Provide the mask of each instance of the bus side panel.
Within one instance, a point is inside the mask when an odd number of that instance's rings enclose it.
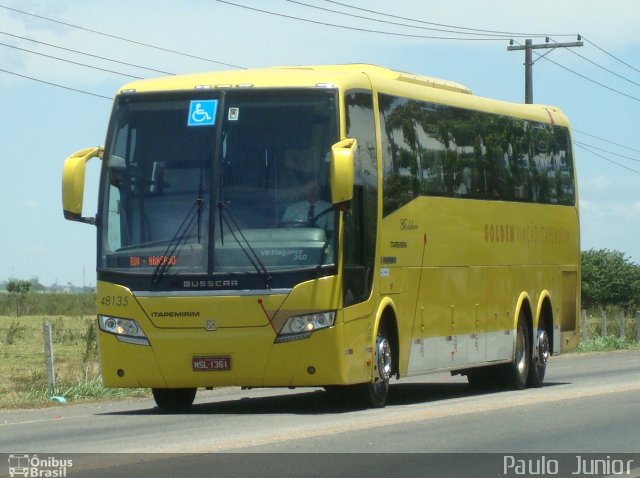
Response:
[[[381,261],[394,264],[384,272],[393,278],[396,268],[404,268],[406,276],[407,304],[415,297],[414,318],[407,362],[407,373],[413,374],[439,369],[450,369],[490,362],[511,360],[513,356],[519,299],[524,292],[533,313],[542,293],[547,290],[551,298],[555,324],[565,313],[563,337],[563,345],[572,341],[579,281],[575,272],[562,275],[562,270],[577,271],[579,266],[578,229],[575,207],[563,206],[431,197],[418,197],[384,218],[381,239]],[[537,325],[537,317],[532,316],[532,325]],[[400,356],[405,358],[407,351],[401,349]],[[401,341],[401,347],[406,347],[406,341]]]
[[[578,346],[580,334],[577,317],[578,318],[580,313],[579,309],[580,305],[579,299],[580,295],[579,275],[577,271],[562,271],[562,298],[561,303],[562,307],[561,314],[559,318],[561,334],[561,347],[553,349],[559,351],[568,351],[572,350]]]
[[[427,267],[423,269],[419,296],[416,309],[414,329],[410,353],[408,373],[412,374],[431,370],[457,368],[465,365],[484,361],[486,354],[486,336],[484,332],[486,293],[484,276],[485,272],[482,268],[472,267]]]
[[[511,359],[513,354],[513,348],[515,337],[514,317],[516,301],[522,289],[516,290],[513,278],[513,268],[508,266],[487,268],[487,313],[486,326],[487,348],[486,361],[494,361]]]

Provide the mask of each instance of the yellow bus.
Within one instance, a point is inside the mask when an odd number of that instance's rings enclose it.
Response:
[[[576,347],[578,339],[579,272],[579,226],[575,169],[568,120],[556,107],[514,104],[478,97],[459,84],[368,65],[290,67],[207,73],[136,81],[121,87],[115,99],[105,147],[85,149],[67,158],[63,172],[63,206],[65,218],[97,226],[97,303],[102,376],[105,387],[150,387],[160,410],[184,410],[192,405],[197,389],[224,386],[263,387],[324,387],[372,408],[385,406],[390,379],[443,371],[466,375],[471,385],[490,383],[517,389],[542,386],[548,357]],[[98,212],[95,217],[82,216],[85,164],[94,156],[102,159]]]

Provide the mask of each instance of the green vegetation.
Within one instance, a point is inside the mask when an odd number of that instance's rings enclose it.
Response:
[[[580,344],[575,352],[598,352],[628,349],[640,349],[640,344],[636,341],[637,315],[640,298],[640,265],[634,263],[620,251],[604,249],[596,250],[592,249],[581,253],[582,281],[582,307],[587,310],[587,340]],[[621,332],[618,317],[621,310],[627,318],[624,322],[625,330]],[[605,332],[601,318],[604,314],[607,318]]]
[[[63,397],[68,401],[74,402],[94,400],[103,400],[138,397],[147,397],[151,395],[147,389],[108,389],[103,387],[100,377],[94,377],[92,378],[79,378],[73,383],[65,384],[61,386],[57,386],[52,395],[48,392],[46,385],[44,388],[33,388],[21,395],[21,402],[13,406],[20,407],[32,405],[40,406],[50,403],[51,396]],[[0,406],[6,406],[0,400]]]
[[[12,293],[8,290],[11,280],[7,284],[7,294],[0,293],[0,316],[40,315],[55,316],[59,315],[64,316],[72,316],[77,317],[85,315],[95,315],[96,311],[96,298],[95,293],[45,293],[29,291],[17,292]],[[19,309],[17,308],[16,301],[19,301]]]
[[[16,317],[14,308],[5,304],[5,308],[0,304],[0,344],[0,408],[11,408],[49,405],[51,396],[63,396],[67,402],[140,396],[148,396],[150,391],[139,389],[104,389],[100,378],[95,314],[63,315],[23,315]],[[84,294],[43,294],[27,293],[22,307],[26,310],[41,310],[48,307],[59,310],[66,305],[68,310],[95,310],[95,296]],[[44,322],[50,322],[52,329],[56,386],[52,394],[48,392],[47,374],[44,362],[44,343],[42,329]],[[1,294],[0,301],[10,302],[6,294]]]
[[[6,285],[6,289],[10,296],[13,300],[15,305],[16,316],[20,316],[20,305],[25,301],[27,293],[31,290],[31,282],[22,280],[10,280]]]
[[[604,337],[600,336],[597,336],[581,343],[575,351],[576,352],[606,352],[610,351],[631,349],[636,350],[640,350],[640,343],[634,340],[624,339],[610,335]]]
[[[581,256],[582,274],[582,305],[586,310],[602,309],[608,306],[616,306],[622,308],[633,316],[640,301],[640,265],[634,263],[621,252],[606,249],[594,250],[583,251]]]

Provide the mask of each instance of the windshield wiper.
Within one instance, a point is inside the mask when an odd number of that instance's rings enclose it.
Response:
[[[270,289],[270,285],[272,277],[261,260],[258,255],[244,235],[241,228],[237,224],[232,215],[230,210],[225,202],[221,201],[218,204],[221,231],[220,232],[220,239],[222,244],[224,244],[222,227],[225,223],[234,239],[244,253],[251,264],[257,272],[265,281],[267,289]],[[242,242],[236,234],[237,233],[242,238]]]
[[[157,283],[163,278],[166,272],[175,262],[168,259],[175,255],[181,248],[189,237],[192,230],[197,221],[199,227],[201,212],[202,207],[204,203],[203,199],[197,197],[184,219],[169,242],[165,250],[152,274],[152,282]],[[198,242],[200,239],[200,230],[198,230]]]

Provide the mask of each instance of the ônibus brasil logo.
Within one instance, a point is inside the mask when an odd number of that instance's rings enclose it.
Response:
[[[72,459],[61,459],[51,456],[43,457],[39,457],[35,454],[31,455],[27,454],[10,454],[8,458],[9,470],[9,475],[11,478],[20,476],[24,477],[43,478],[63,478],[67,477],[67,470],[73,466]]]

